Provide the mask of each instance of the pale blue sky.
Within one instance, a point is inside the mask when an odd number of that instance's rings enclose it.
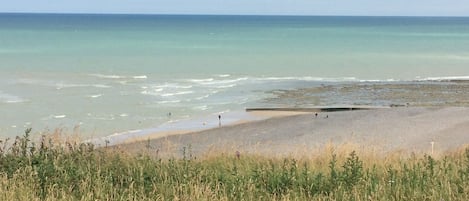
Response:
[[[134,13],[157,14],[228,14],[279,15],[372,15],[427,16],[469,16],[469,0],[0,0],[0,12],[37,12],[60,13]]]

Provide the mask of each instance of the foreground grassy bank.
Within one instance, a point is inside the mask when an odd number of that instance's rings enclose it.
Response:
[[[224,154],[196,158],[190,155],[190,149],[185,150],[184,159],[165,159],[155,158],[147,154],[131,155],[115,149],[97,149],[89,144],[66,143],[59,145],[46,138],[35,144],[31,142],[27,131],[24,137],[16,139],[8,148],[4,146],[0,151],[0,200],[469,200],[469,148],[435,157],[427,155],[413,155],[404,157],[398,154],[381,157],[370,157],[366,154],[360,155],[353,151],[343,155],[333,150],[303,159],[295,158],[273,158],[252,155]]]

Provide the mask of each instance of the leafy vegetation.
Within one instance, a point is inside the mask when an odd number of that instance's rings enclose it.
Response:
[[[76,143],[55,144],[45,136],[38,144],[31,142],[28,129],[23,137],[19,137],[9,145],[5,141],[0,151],[0,200],[469,200],[469,148],[461,151],[456,151],[437,158],[428,155],[408,157],[361,159],[355,151],[342,155],[328,153],[307,159],[283,158],[268,158],[264,156],[246,155],[222,155],[195,159],[188,150],[184,150],[184,157],[180,159],[166,159],[156,158],[147,154],[132,155],[111,149],[97,149],[92,144]]]

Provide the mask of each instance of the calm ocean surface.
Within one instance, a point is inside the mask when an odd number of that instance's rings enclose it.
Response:
[[[243,111],[245,107],[278,106],[265,100],[271,96],[270,90],[310,87],[325,84],[369,81],[380,82],[396,82],[453,77],[459,79],[469,78],[469,18],[419,17],[285,17],[263,16],[182,16],[160,15],[73,15],[51,14],[0,14],[0,137],[11,137],[22,133],[25,128],[32,127],[37,132],[60,127],[70,130],[77,126],[84,135],[100,137],[127,131],[161,127],[169,121],[192,119],[216,118],[217,114]]]

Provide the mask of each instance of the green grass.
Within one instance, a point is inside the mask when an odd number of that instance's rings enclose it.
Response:
[[[31,143],[28,130],[23,137],[18,138],[8,146],[2,146],[0,153],[0,200],[447,200],[469,200],[469,148],[452,152],[436,158],[427,155],[404,157],[391,157],[361,158],[354,150],[345,155],[326,152],[308,159],[280,158],[241,154],[239,158],[234,155],[219,155],[195,158],[188,152],[182,159],[159,159],[145,154],[131,155],[112,149],[97,149],[91,144],[70,143],[56,144],[45,137],[38,143]]]

